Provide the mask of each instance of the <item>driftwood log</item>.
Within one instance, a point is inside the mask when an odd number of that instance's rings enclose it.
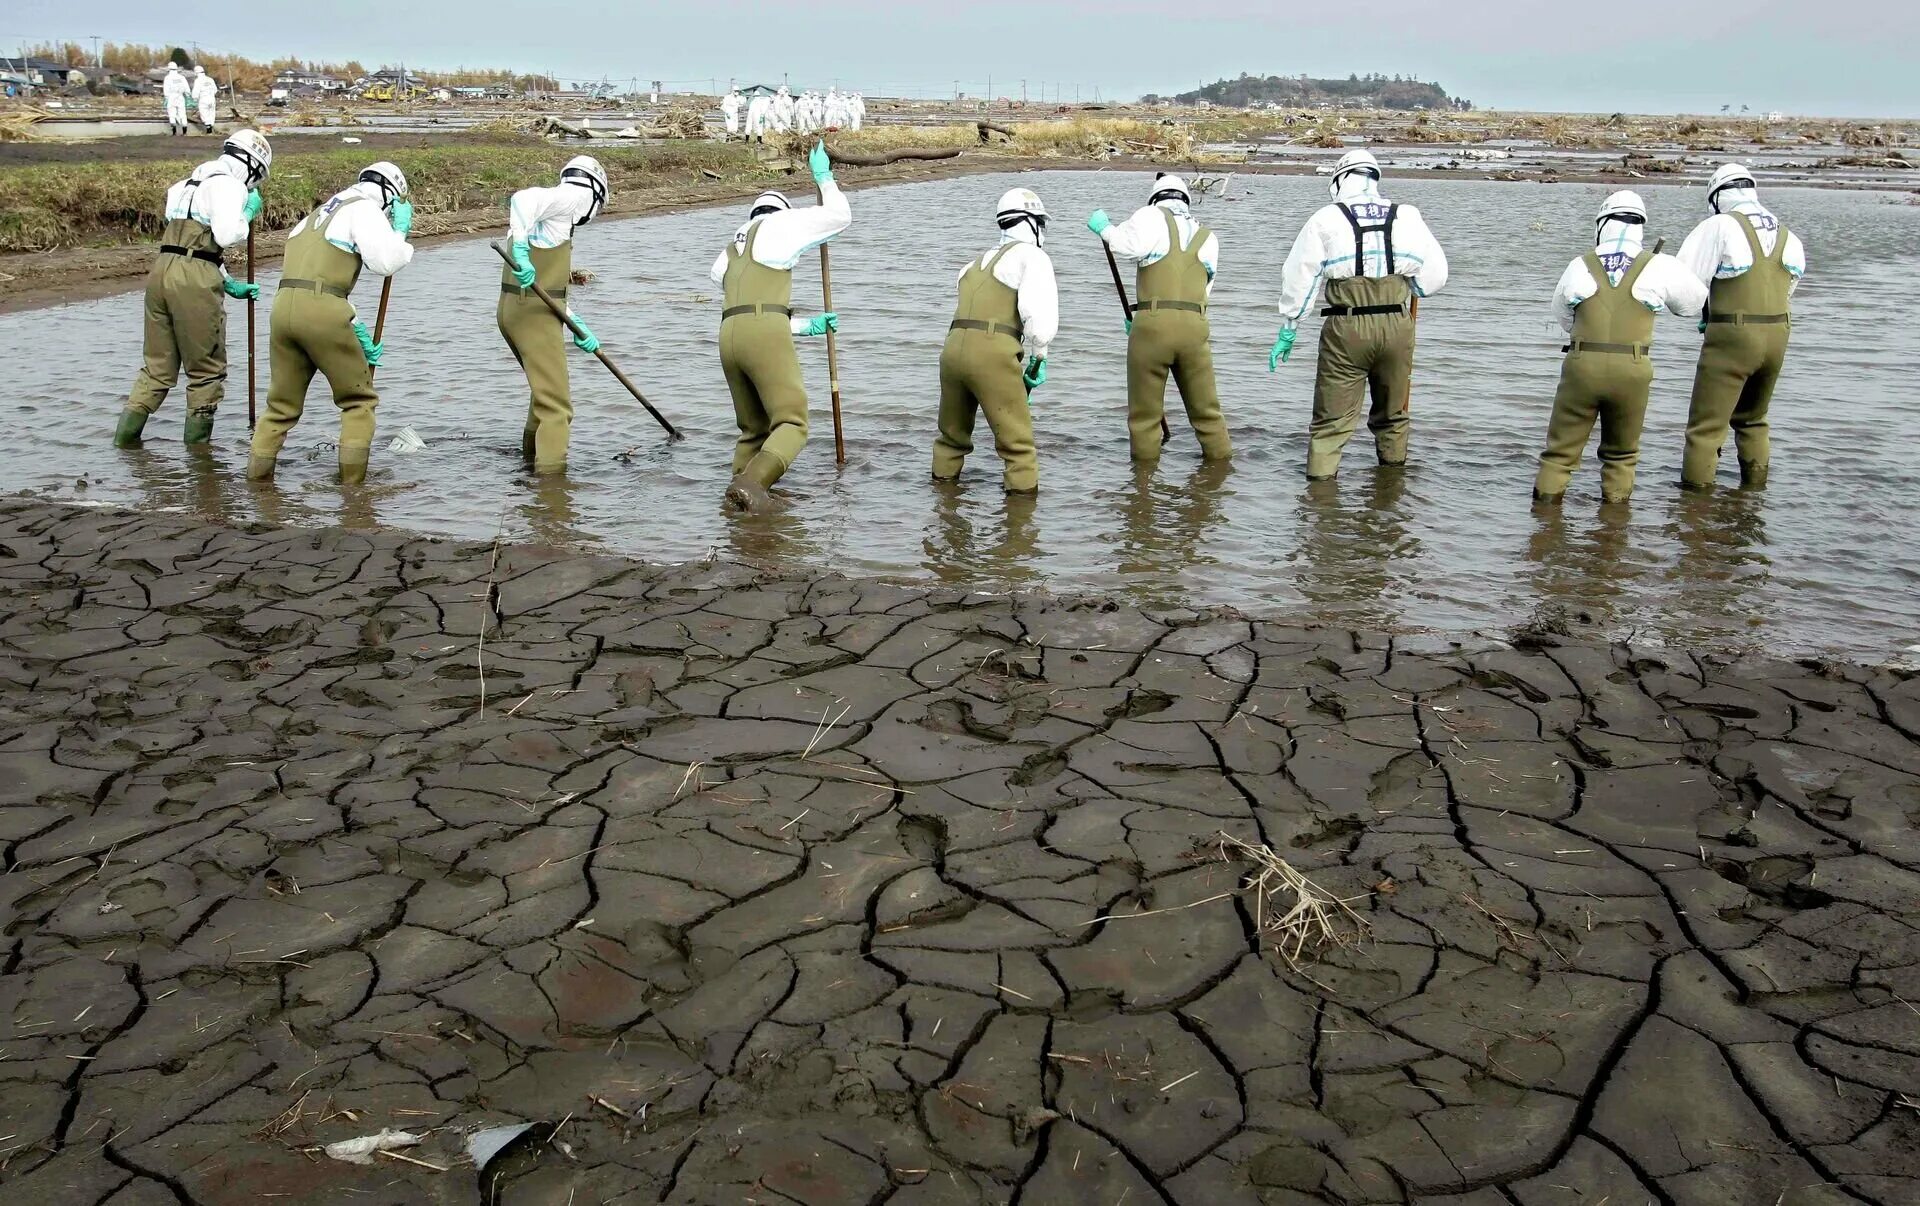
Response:
[[[975,120],[980,144],[984,145],[989,142],[989,133],[998,133],[1010,139],[1015,138],[1015,132],[1010,128],[983,120]]]
[[[922,148],[907,148],[884,152],[866,154],[840,151],[829,148],[828,152],[831,162],[837,165],[859,167],[879,167],[906,160],[944,160],[958,157],[961,153],[959,148],[926,149]]]

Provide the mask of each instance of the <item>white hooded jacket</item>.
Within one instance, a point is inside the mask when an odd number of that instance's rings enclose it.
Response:
[[[1706,301],[1707,290],[1674,256],[1663,253],[1653,256],[1633,285],[1632,296],[1656,314],[1664,310],[1683,317],[1697,317]],[[1644,224],[1608,219],[1599,224],[1594,246],[1611,283],[1617,285],[1643,248]],[[1577,307],[1598,293],[1598,285],[1583,256],[1572,259],[1555,289],[1552,304],[1554,318],[1567,333],[1572,333]]]
[[[1357,171],[1340,179],[1336,202],[1323,207],[1311,217],[1295,241],[1284,266],[1279,311],[1285,327],[1293,328],[1312,306],[1322,282],[1386,274],[1384,235],[1368,234],[1363,241],[1365,265],[1356,264],[1354,232],[1340,205],[1352,207],[1364,222],[1384,220],[1389,203],[1380,193],[1377,179]],[[1416,207],[1402,204],[1396,211],[1392,229],[1395,274],[1410,276],[1415,297],[1429,297],[1443,289],[1449,276],[1446,256]]]

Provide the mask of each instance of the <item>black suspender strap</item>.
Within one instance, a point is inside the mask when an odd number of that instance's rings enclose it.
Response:
[[[1355,246],[1355,277],[1366,277],[1364,237],[1368,234],[1377,233],[1383,236],[1386,270],[1384,276],[1390,277],[1396,275],[1397,262],[1394,249],[1392,229],[1399,207],[1397,203],[1390,204],[1383,224],[1363,226],[1347,203],[1339,203],[1338,207],[1353,230]]]

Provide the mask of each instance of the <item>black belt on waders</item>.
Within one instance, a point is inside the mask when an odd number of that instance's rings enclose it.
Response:
[[[1334,317],[1382,315],[1389,314],[1403,314],[1407,312],[1407,304],[1362,306],[1357,307],[1338,305],[1325,307],[1320,312],[1321,318]]]
[[[1573,341],[1562,348],[1562,352],[1593,352],[1611,354],[1631,355],[1637,358],[1647,356],[1650,352],[1650,345],[1640,345],[1587,341]]]
[[[521,287],[515,283],[503,282],[500,289],[503,294],[519,296],[535,296],[535,286]],[[548,296],[558,300],[566,297],[568,290],[565,285],[558,288],[546,290]]]
[[[176,245],[161,245],[160,253],[186,256],[213,264],[217,266],[223,264],[223,255],[217,251],[198,249],[191,249]]]
[[[722,321],[739,316],[748,316],[756,314],[771,314],[790,318],[792,314],[792,307],[769,304],[749,304],[725,308],[722,313]]]
[[[1020,327],[974,319],[953,319],[948,330],[975,330],[1006,335],[1018,341],[1023,340],[1023,332]]]
[[[1206,306],[1201,303],[1178,300],[1150,300],[1139,302],[1135,307],[1136,312],[1159,310],[1184,311],[1202,314],[1206,313]]]
[[[1710,324],[1757,325],[1771,325],[1790,323],[1790,314],[1710,314],[1705,319]]]
[[[281,289],[298,289],[327,294],[344,299],[350,297],[350,290],[334,285],[307,279],[283,279],[277,287]]]

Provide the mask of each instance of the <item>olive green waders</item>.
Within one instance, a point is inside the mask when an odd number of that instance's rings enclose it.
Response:
[[[719,341],[721,364],[733,400],[739,433],[732,464],[735,478],[727,497],[738,505],[751,506],[763,502],[766,489],[782,477],[806,443],[808,431],[807,397],[790,328],[792,272],[764,266],[752,258],[759,224],[749,231],[744,248],[730,247],[723,282],[724,299]]]
[[[1714,281],[1710,286],[1705,335],[1693,385],[1682,471],[1682,485],[1700,489],[1713,485],[1720,453],[1732,427],[1743,486],[1765,486],[1770,462],[1769,407],[1789,342],[1792,277],[1783,260],[1789,237],[1784,223],[1778,227],[1773,255],[1765,255],[1750,216],[1735,213],[1752,252],[1752,267],[1740,276]]]
[[[1415,326],[1409,311],[1411,283],[1404,275],[1356,277],[1328,282],[1319,345],[1307,474],[1310,479],[1330,478],[1337,473],[1341,456],[1357,425],[1363,403],[1371,396],[1368,426],[1374,435],[1380,465],[1403,465],[1408,451],[1410,378],[1415,344]]]
[[[1179,390],[1190,423],[1206,459],[1227,459],[1233,451],[1219,403],[1206,314],[1209,278],[1198,252],[1211,232],[1198,227],[1190,244],[1182,249],[1175,215],[1162,209],[1168,229],[1169,251],[1165,257],[1139,269],[1127,358],[1129,435],[1132,459],[1152,462],[1160,457],[1167,380],[1170,372]]]
[[[530,287],[523,289],[514,280],[511,268],[503,267],[497,322],[500,331],[526,375],[530,389],[530,404],[522,441],[523,454],[537,473],[559,473],[566,467],[573,411],[566,355],[569,329]],[[571,242],[555,248],[529,248],[529,257],[535,269],[535,284],[563,306],[571,280]]]
[[[977,413],[984,410],[1004,465],[1003,484],[1009,494],[1037,490],[1038,472],[1032,418],[1022,372],[1022,332],[1017,291],[994,278],[994,270],[1011,247],[1010,243],[982,263],[971,263],[959,283],[959,300],[939,362],[940,386],[939,429],[933,445],[932,477],[944,480],[957,477],[972,446]]]
[[[364,481],[374,430],[377,401],[371,368],[352,328],[355,312],[348,299],[361,271],[360,257],[327,241],[326,228],[345,206],[367,202],[356,196],[331,209],[323,206],[286,245],[282,276],[272,303],[269,338],[271,373],[265,408],[254,433],[248,472],[249,479],[272,478],[276,459],[288,432],[301,418],[308,389],[316,370],[326,376],[341,417],[338,451],[340,479],[346,485]]]
[[[1595,252],[1586,253],[1585,262],[1597,285],[1596,293],[1578,305],[1534,489],[1535,498],[1544,502],[1560,499],[1579,464],[1596,419],[1601,428],[1602,496],[1605,502],[1623,502],[1631,495],[1653,373],[1649,357],[1655,314],[1631,292],[1652,256],[1643,250],[1615,285]]]
[[[114,442],[124,446],[138,443],[146,418],[158,410],[184,368],[187,378],[186,443],[209,440],[214,414],[223,396],[227,371],[225,308],[221,254],[208,227],[194,219],[171,219],[162,230],[162,250],[149,272],[144,299],[143,363],[129,396]]]

